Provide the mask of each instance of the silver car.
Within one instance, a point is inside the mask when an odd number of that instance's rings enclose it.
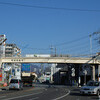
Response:
[[[9,87],[9,90],[13,89],[17,89],[18,90],[23,89],[23,84],[21,80],[19,79],[11,79]]]
[[[96,81],[91,81],[87,83],[87,85],[80,88],[80,94],[92,94],[99,95],[100,93],[100,82]]]

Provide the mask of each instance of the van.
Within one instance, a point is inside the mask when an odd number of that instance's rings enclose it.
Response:
[[[19,79],[11,79],[9,87],[9,90],[14,89],[20,90],[23,89],[23,84],[21,80]]]

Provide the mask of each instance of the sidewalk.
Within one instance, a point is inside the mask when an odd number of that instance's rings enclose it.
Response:
[[[3,84],[0,84],[0,91],[4,90],[8,90],[9,88],[9,86],[3,86]]]
[[[0,91],[5,90],[9,90],[9,86],[5,86],[7,87],[0,87]]]

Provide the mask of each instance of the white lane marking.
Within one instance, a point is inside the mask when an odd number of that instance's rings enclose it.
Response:
[[[44,90],[47,91],[47,89]]]
[[[98,97],[98,100],[100,100],[100,94]]]
[[[39,94],[43,93],[44,92],[37,92],[39,93],[30,94],[21,96],[15,97],[4,99],[2,100],[10,100],[20,98],[29,96]]]
[[[40,97],[35,97],[37,98],[28,99],[31,100],[35,100],[39,98]]]
[[[7,96],[5,96],[0,96],[0,98],[3,98]]]
[[[55,99],[52,100],[58,100],[63,98],[69,95],[70,93],[70,91],[68,91],[68,93],[62,96]]]

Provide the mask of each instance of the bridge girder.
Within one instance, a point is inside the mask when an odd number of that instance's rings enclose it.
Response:
[[[80,64],[100,64],[100,60],[95,59],[91,58],[76,58],[62,57],[4,57],[6,58],[1,58],[0,61],[0,63],[72,63],[77,64],[75,63]]]

